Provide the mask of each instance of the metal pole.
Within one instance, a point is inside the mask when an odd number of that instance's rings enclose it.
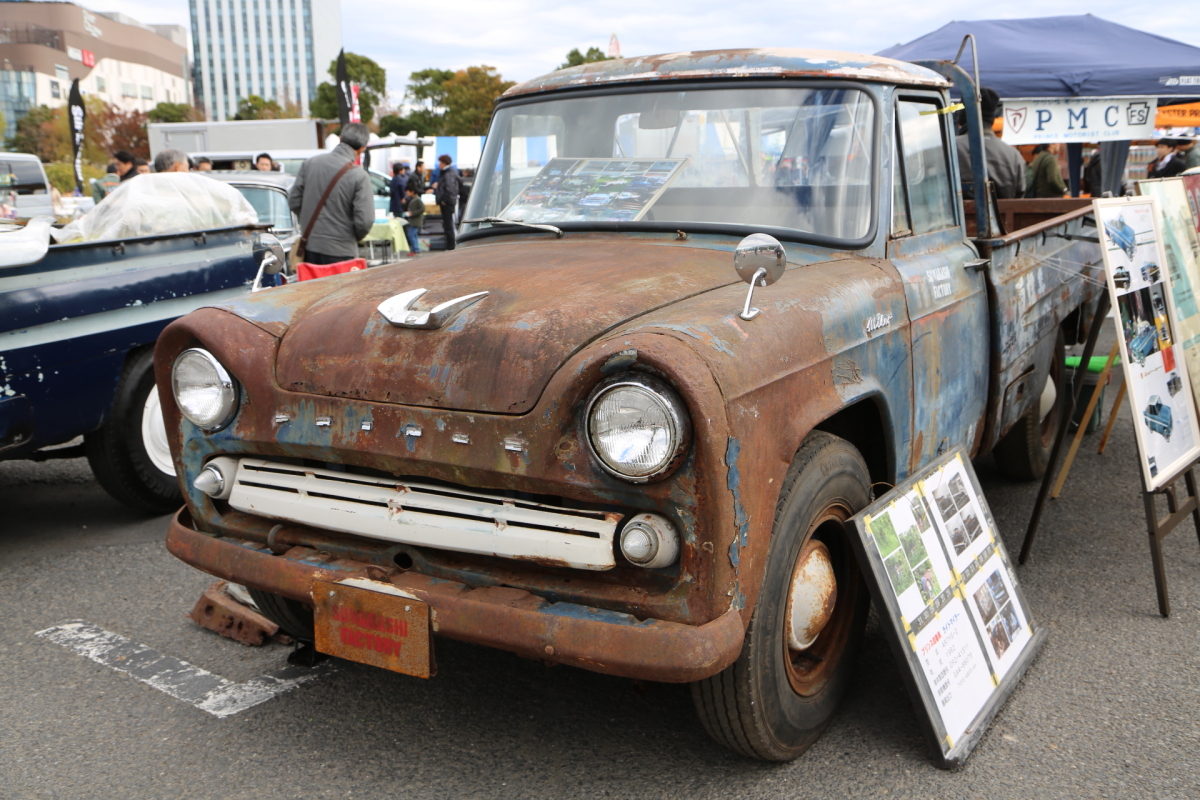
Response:
[[[1030,519],[1017,563],[1024,565],[1028,559],[1049,491],[1055,477],[1059,457],[1069,426],[1068,422],[1071,418],[1083,392],[1085,382],[1079,381],[1075,391],[1068,396],[1069,405],[1060,418],[1060,423],[1032,515]],[[1093,354],[1101,327],[1110,307],[1110,299],[1107,291],[1100,295],[1081,359],[1080,365],[1088,364]]]

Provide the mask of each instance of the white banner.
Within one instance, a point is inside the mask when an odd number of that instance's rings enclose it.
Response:
[[[1003,99],[1003,140],[1010,144],[1024,144],[1116,141],[1154,138],[1154,126],[1157,98],[1108,97],[1104,98],[1021,99]]]

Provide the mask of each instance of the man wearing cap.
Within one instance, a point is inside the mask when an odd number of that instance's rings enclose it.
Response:
[[[1024,160],[1017,149],[999,139],[993,132],[992,126],[1001,108],[1000,99],[995,91],[984,86],[980,91],[980,110],[983,126],[983,136],[984,152],[989,178],[995,186],[998,198],[1017,198],[1023,196],[1026,183],[1026,166]],[[957,136],[956,143],[965,198],[973,196],[973,176],[970,165],[970,149],[967,134]]]
[[[1200,166],[1200,148],[1196,147],[1196,137],[1190,133],[1185,136],[1178,138],[1175,150],[1178,158],[1182,158],[1185,163],[1183,169],[1190,169],[1194,167]]]

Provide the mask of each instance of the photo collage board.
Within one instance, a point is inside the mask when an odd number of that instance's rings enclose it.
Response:
[[[1159,488],[1200,456],[1200,436],[1197,429],[1197,414],[1183,341],[1183,330],[1177,322],[1183,312],[1188,314],[1195,304],[1188,290],[1184,292],[1182,313],[1177,303],[1167,266],[1160,212],[1154,196],[1093,199],[1110,298],[1114,309],[1124,373],[1145,488],[1150,491]]]
[[[884,609],[893,646],[908,670],[909,685],[926,711],[931,735],[938,746],[942,766],[956,766],[964,761],[1040,647],[1044,634],[1033,622],[967,456],[957,449],[888,493],[853,518],[859,535],[856,542],[876,603]]]
[[[628,222],[640,220],[675,177],[687,158],[554,158],[549,160],[501,213],[500,218],[535,223],[565,222],[589,220]]]

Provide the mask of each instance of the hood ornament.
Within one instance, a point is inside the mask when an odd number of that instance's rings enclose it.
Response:
[[[443,327],[462,311],[487,296],[490,292],[482,291],[462,296],[442,303],[427,311],[413,309],[412,305],[428,290],[421,288],[400,293],[378,304],[378,310],[387,321],[396,327],[420,329],[438,329]]]

